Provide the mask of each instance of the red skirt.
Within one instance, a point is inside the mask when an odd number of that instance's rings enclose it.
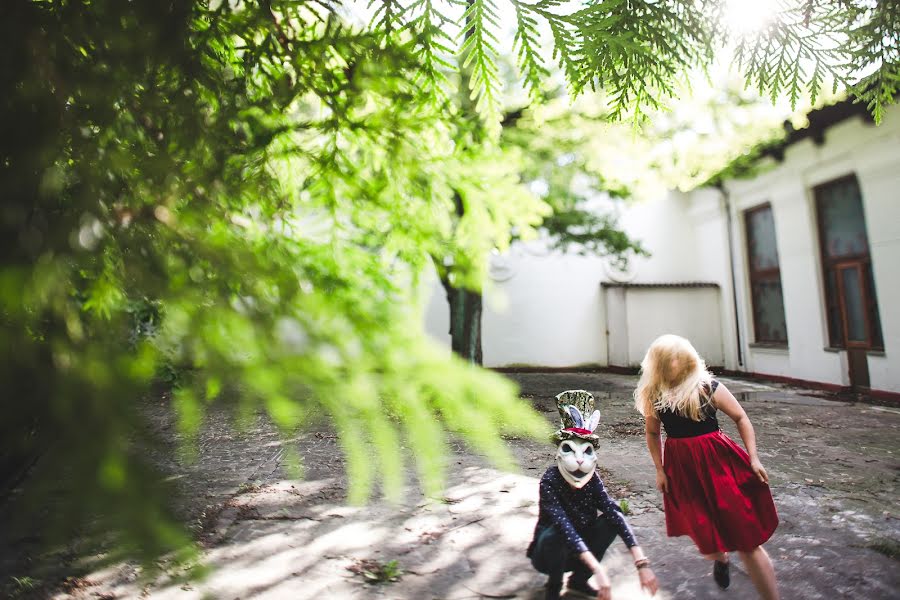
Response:
[[[663,460],[669,491],[664,496],[664,506],[667,534],[671,537],[689,535],[702,554],[733,551],[749,551],[767,541],[778,526],[778,517],[768,485],[760,481],[751,469],[748,454],[723,433],[719,431],[694,437],[666,439]]]

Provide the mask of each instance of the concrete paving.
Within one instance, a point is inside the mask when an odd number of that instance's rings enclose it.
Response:
[[[533,571],[524,555],[537,516],[537,479],[553,461],[554,446],[526,440],[506,440],[521,462],[519,473],[500,472],[460,445],[454,448],[446,492],[440,500],[427,500],[412,488],[404,501],[394,506],[378,500],[364,507],[345,507],[346,482],[336,440],[329,431],[307,431],[296,440],[306,461],[306,477],[296,481],[285,478],[282,442],[263,422],[238,437],[229,432],[223,415],[213,415],[200,440],[200,458],[191,465],[171,464],[166,467],[185,484],[185,515],[202,521],[203,561],[215,569],[205,581],[184,583],[173,569],[150,583],[141,580],[137,567],[124,563],[85,576],[79,589],[57,593],[54,598],[259,599],[361,598],[460,600],[471,598],[541,598],[544,577]],[[761,459],[768,470],[781,525],[766,546],[774,561],[783,598],[806,600],[831,598],[900,599],[900,510],[897,502],[900,473],[900,409],[830,400],[808,390],[727,378],[722,380],[740,399],[756,428]],[[511,375],[534,406],[556,424],[555,394],[566,389],[587,389],[594,394],[602,413],[599,454],[603,477],[614,498],[628,501],[630,521],[661,582],[660,599],[749,599],[757,597],[744,570],[735,559],[730,590],[720,591],[711,580],[711,564],[699,557],[688,538],[666,538],[660,494],[654,488],[654,470],[644,444],[642,420],[630,404],[635,377],[600,373],[527,373]],[[623,543],[616,541],[604,560],[613,581],[614,600],[643,598]],[[170,426],[161,406],[156,414],[161,430]],[[724,430],[739,441],[732,423],[725,417]],[[389,581],[367,584],[365,572]]]

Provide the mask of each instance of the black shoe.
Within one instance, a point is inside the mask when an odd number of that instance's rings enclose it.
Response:
[[[580,579],[571,576],[566,586],[568,595],[569,592],[573,592],[578,595],[586,596],[594,600],[597,596],[598,590],[589,584],[587,579],[580,580]]]
[[[727,589],[730,584],[729,563],[716,560],[714,563],[713,576],[715,581],[720,588]]]
[[[559,600],[562,586],[562,578],[557,579],[551,577],[548,581],[546,587],[545,600]]]

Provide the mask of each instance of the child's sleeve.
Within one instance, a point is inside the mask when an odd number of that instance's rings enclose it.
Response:
[[[588,550],[588,546],[577,532],[574,526],[564,510],[560,500],[558,490],[553,486],[552,482],[545,479],[540,480],[540,488],[539,502],[543,510],[550,515],[554,523],[562,533],[570,549],[579,554]]]
[[[621,511],[618,505],[612,500],[599,477],[594,477],[591,482],[594,494],[598,502],[598,508],[603,512],[602,516],[616,527],[621,538],[628,548],[639,545],[638,544],[631,528]]]

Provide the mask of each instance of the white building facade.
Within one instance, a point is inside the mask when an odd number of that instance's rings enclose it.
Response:
[[[693,194],[695,204],[718,203],[729,211],[736,250],[735,281],[737,322],[743,353],[741,369],[754,373],[820,383],[837,388],[851,387],[900,394],[900,107],[893,106],[877,128],[864,117],[864,108],[844,103],[810,114],[810,128],[791,139],[770,170],[752,179],[725,181],[725,195],[713,199],[706,190]]]
[[[492,259],[492,280],[485,293],[483,347],[486,367],[637,367],[650,341],[665,332],[688,336],[711,366],[782,380],[801,382],[835,390],[855,388],[900,401],[900,106],[891,107],[877,128],[865,116],[865,108],[845,102],[809,114],[810,128],[791,132],[784,144],[769,151],[762,174],[749,179],[726,180],[720,188],[707,188],[632,205],[621,216],[620,224],[651,251],[651,257],[635,259],[628,273],[616,272],[604,259],[547,252],[537,243],[516,246],[509,254]],[[438,285],[426,311],[426,326],[433,336],[447,341],[448,308]]]

